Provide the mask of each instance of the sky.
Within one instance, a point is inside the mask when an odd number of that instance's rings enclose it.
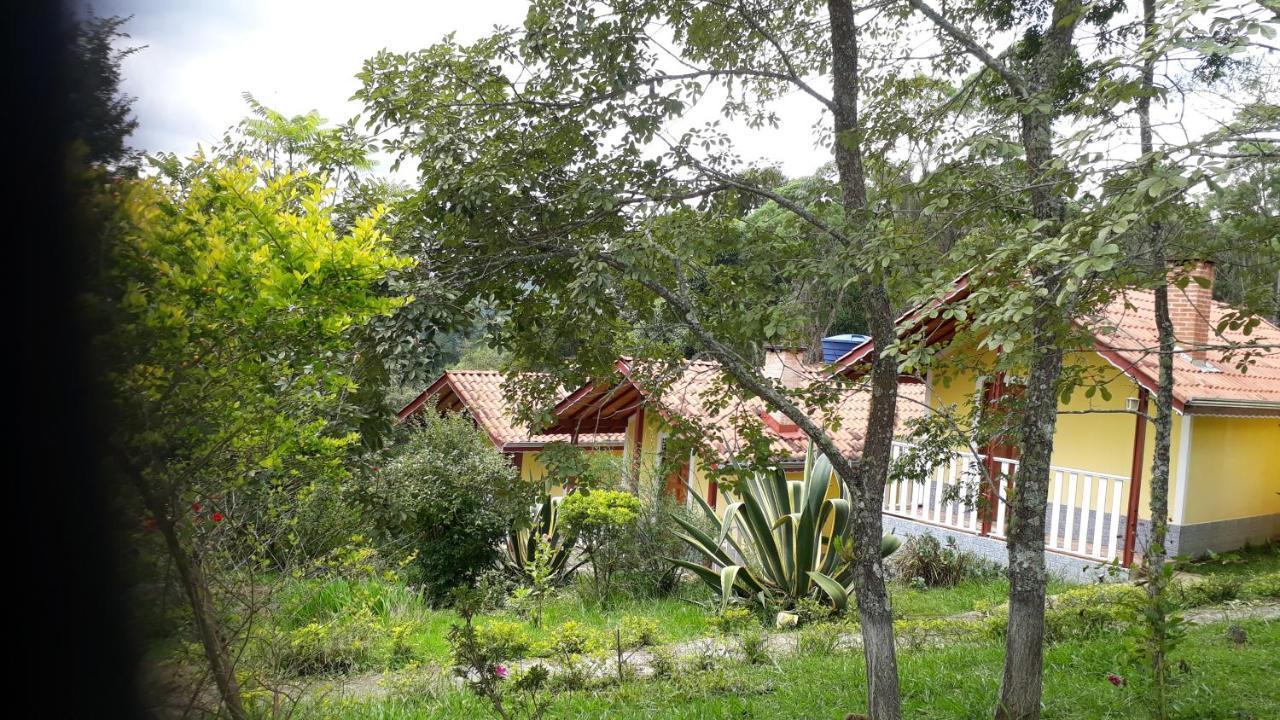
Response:
[[[248,113],[242,94],[247,91],[264,104],[289,116],[315,110],[335,124],[360,113],[361,105],[349,99],[360,85],[355,76],[364,60],[383,48],[401,52],[428,47],[453,31],[463,43],[485,35],[496,25],[518,26],[524,18],[525,0],[360,0],[356,2],[281,0],[222,0],[218,2],[182,0],[98,0],[91,5],[98,15],[133,15],[126,27],[134,44],[147,46],[124,61],[124,91],[137,98],[133,106],[140,126],[130,142],[143,151],[190,154],[201,144],[208,146]],[[811,127],[820,114],[808,97],[795,97],[780,103],[781,129],[756,131],[737,127],[734,132],[742,158],[776,163],[790,176],[809,174],[830,158],[829,150],[815,147]]]

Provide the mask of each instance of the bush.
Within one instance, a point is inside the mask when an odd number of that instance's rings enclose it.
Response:
[[[377,630],[368,614],[364,614],[339,622],[324,624],[312,622],[287,632],[278,644],[275,660],[276,669],[291,675],[342,674],[364,669],[372,664],[374,647]]]
[[[797,653],[802,656],[825,655],[830,655],[835,653],[839,646],[842,629],[841,625],[834,623],[816,623],[803,628],[798,633],[796,643]]]
[[[759,665],[769,662],[769,636],[762,628],[753,628],[740,633],[738,637],[739,645],[744,661],[751,665]]]
[[[504,664],[504,653],[509,652],[509,638],[499,634],[485,636],[470,621],[470,615],[464,615],[464,624],[452,626],[448,634],[454,665],[454,673],[476,696],[489,702],[495,716],[503,720],[519,717],[540,718],[553,699],[549,689],[549,673],[542,664],[534,665],[522,673],[516,673]]]
[[[1139,610],[1147,601],[1145,589],[1127,584],[1099,584],[1074,588],[1058,594],[1046,610],[1045,623],[1045,642],[1057,642],[1070,639],[1090,639],[1122,632],[1128,629],[1136,619]]]
[[[1280,598],[1280,571],[1262,574],[1245,580],[1240,589],[1242,596],[1254,598]]]
[[[491,620],[476,627],[476,639],[486,648],[488,653],[504,661],[523,659],[530,649],[531,643],[524,626],[517,622],[505,620]]]
[[[753,626],[759,626],[757,618],[750,610],[740,607],[729,607],[711,619],[710,625],[723,635],[731,635],[739,633]]]
[[[907,647],[919,648],[931,645],[969,640],[980,640],[1003,635],[1007,626],[1007,616],[999,615],[988,618],[961,619],[947,618],[900,620],[894,622],[895,637]]]
[[[418,551],[409,578],[421,584],[428,597],[439,602],[454,585],[473,582],[477,575],[495,563],[498,547],[515,518],[533,504],[532,488],[520,481],[507,459],[493,447],[490,440],[467,420],[456,416],[440,417],[428,411],[372,469],[360,488],[359,496],[388,544]]]
[[[410,630],[422,622],[425,612],[421,598],[398,582],[371,578],[360,580],[339,578],[331,580],[292,581],[283,587],[269,616],[270,626],[252,652],[267,656],[267,661],[279,671],[287,674],[306,675],[350,672],[375,667],[400,667],[413,661],[413,651],[408,642]]]
[[[1069,589],[1047,599],[1045,617],[1045,642],[1052,642],[1077,639],[1090,639],[1109,634],[1119,634],[1130,630],[1147,601],[1145,588],[1127,584],[1096,584]],[[1007,608],[1002,608],[973,626],[967,622],[954,626],[963,636],[980,629],[990,637],[1003,637],[1007,631],[1008,621]]]
[[[641,504],[637,497],[624,491],[596,490],[589,492],[576,492],[565,497],[560,506],[559,519],[567,533],[578,536],[583,552],[589,560],[592,568],[592,587],[596,600],[602,604],[608,604],[612,590],[612,580],[615,573],[622,568],[628,552],[628,543],[640,514]]]
[[[972,553],[958,549],[953,538],[948,538],[945,545],[934,535],[927,533],[908,538],[890,562],[892,571],[901,582],[929,587],[952,587],[966,580],[990,578],[1000,571],[995,564]]]
[[[1179,583],[1177,587],[1177,601],[1180,606],[1188,608],[1220,603],[1236,599],[1240,596],[1244,583],[1242,577],[1231,575],[1211,575],[1201,577],[1188,582]]]
[[[632,615],[626,615],[620,620],[618,628],[623,649],[632,649],[656,645],[658,638],[658,620],[649,617]]]
[[[680,588],[680,568],[671,562],[669,558],[697,559],[676,533],[679,529],[672,516],[681,516],[692,520],[694,516],[686,507],[670,496],[663,494],[648,503],[640,514],[627,539],[619,573],[620,586],[632,596],[651,598],[669,596]]]
[[[596,655],[606,650],[609,646],[600,632],[577,621],[567,621],[552,631],[549,637],[539,648],[540,654],[551,656],[562,660],[576,656]]]
[[[840,614],[830,605],[808,597],[800,599],[796,604],[795,611],[799,618],[799,624],[804,625],[827,621],[836,617]]]
[[[655,678],[663,679],[672,677],[674,675],[677,665],[676,659],[674,653],[671,649],[663,647],[655,647],[651,652],[650,667]]]

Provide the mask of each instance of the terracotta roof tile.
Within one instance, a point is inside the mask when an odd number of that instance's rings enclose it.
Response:
[[[401,418],[409,416],[433,396],[440,397],[449,392],[455,393],[478,425],[492,438],[500,450],[513,445],[535,445],[558,441],[569,442],[570,436],[566,434],[534,434],[515,420],[515,410],[503,388],[504,376],[500,371],[447,371],[421,395],[400,412]],[[579,436],[579,444],[621,446],[623,442],[622,434],[584,435]]]
[[[1280,401],[1280,329],[1264,320],[1248,335],[1227,329],[1220,337],[1210,337],[1210,343],[1253,343],[1268,347],[1253,355],[1246,372],[1241,372],[1237,365],[1241,359],[1241,352],[1232,358],[1222,349],[1209,349],[1207,367],[1199,366],[1181,352],[1174,359],[1175,397],[1179,404],[1207,401],[1272,404]],[[1083,325],[1095,334],[1100,350],[1109,350],[1148,379],[1158,378],[1158,334],[1154,319],[1154,295],[1153,291],[1129,290],[1124,292],[1094,316],[1081,321]],[[1213,328],[1234,309],[1214,300],[1210,314],[1210,323]]]
[[[717,390],[724,386],[719,363],[704,361],[688,361],[680,374],[656,397],[649,397],[664,413],[687,419],[705,428],[708,433],[707,441],[718,454],[730,457],[746,448],[746,440],[729,419],[735,415],[758,418],[767,406],[757,398],[746,400],[730,400]],[[852,456],[861,453],[869,417],[870,393],[865,390],[850,390],[827,417],[817,414],[814,419],[826,428],[843,454]],[[803,364],[793,358],[785,362],[785,371],[780,375],[766,363],[766,374],[793,388],[803,387],[805,383],[822,382],[826,372],[824,366]],[[779,458],[785,460],[803,460],[809,439],[800,432],[780,432],[761,419],[765,434],[772,439]],[[901,384],[895,435],[905,434],[905,421],[923,415],[924,387],[918,384]],[[831,427],[835,418],[841,419],[837,430]],[[778,416],[785,424],[790,422]],[[627,374],[636,379],[634,372]]]

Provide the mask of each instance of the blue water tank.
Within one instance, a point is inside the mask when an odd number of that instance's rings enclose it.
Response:
[[[823,361],[829,363],[838,359],[851,350],[863,344],[868,340],[869,336],[857,334],[841,334],[822,338]]]

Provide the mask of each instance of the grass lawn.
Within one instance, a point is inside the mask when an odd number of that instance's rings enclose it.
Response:
[[[1272,543],[1226,553],[1186,565],[1183,570],[1197,575],[1218,576],[1245,576],[1280,572],[1280,543]]]
[[[677,673],[674,679],[638,681],[617,688],[564,694],[555,701],[547,718],[838,718],[864,708],[863,666],[860,653],[843,652],[828,656],[786,657],[771,665],[749,666],[729,661],[709,671]],[[1280,694],[1280,622],[1241,621],[1249,639],[1245,645],[1234,645],[1225,638],[1225,624],[1193,627],[1173,659],[1187,663],[1172,692],[1175,718],[1221,718],[1225,720],[1260,720],[1277,717]],[[1148,716],[1149,707],[1139,674],[1125,664],[1123,645],[1114,637],[1054,644],[1046,653],[1044,720],[1088,718],[1135,718]],[[905,717],[944,720],[988,717],[998,686],[1003,650],[998,642],[988,641],[900,652]],[[464,692],[446,688],[431,694],[416,694],[370,702],[344,702],[311,709],[302,717],[395,720],[486,716],[486,708]],[[1106,678],[1112,672],[1128,678],[1125,687],[1113,687]]]
[[[627,614],[654,618],[659,624],[659,642],[666,644],[684,641],[710,634],[707,611],[692,601],[705,600],[710,596],[700,587],[689,586],[676,596],[657,599],[629,599],[616,602],[605,611],[595,604],[582,602],[571,592],[548,602],[544,609],[542,630],[536,629],[531,622],[522,622],[531,636],[535,637],[570,620],[598,630],[609,629]],[[446,634],[450,626],[460,621],[455,612],[442,610],[425,610],[420,621],[411,634],[410,643],[419,658],[428,662],[444,663],[450,660]],[[477,615],[476,624],[482,624],[491,619],[518,620],[510,613]]]
[[[890,585],[894,615],[903,619],[944,617],[979,609],[985,609],[1003,604],[1008,600],[1008,581],[1002,576],[989,580],[969,580],[950,588],[921,589],[896,585]],[[1050,595],[1054,594],[1073,586],[1058,580],[1050,580],[1047,591]]]
[[[429,609],[415,596],[396,587],[375,583],[366,586],[364,595],[343,580],[314,585],[320,581],[301,581],[289,591],[298,597],[289,627],[341,617],[360,607],[355,598],[380,597],[374,605],[392,616],[391,623],[410,627],[406,642],[419,662],[443,664],[450,660],[446,632],[459,619],[453,611]],[[563,592],[544,607],[543,630],[536,629],[531,622],[521,621],[531,637],[537,637],[566,622],[573,621],[598,630],[609,630],[628,614],[657,620],[660,644],[676,643],[714,634],[708,609],[716,599],[701,583],[690,583],[674,596],[656,599],[627,599],[616,602],[605,611],[593,603],[583,602],[571,591]],[[943,617],[1003,603],[1007,597],[1007,583],[1002,577],[990,580],[969,581],[952,588],[920,589],[891,585],[895,614],[900,618],[926,618]],[[519,621],[514,614],[504,611],[477,616],[476,623],[481,624],[493,619]],[[1049,592],[1057,592],[1067,586],[1054,582]]]

